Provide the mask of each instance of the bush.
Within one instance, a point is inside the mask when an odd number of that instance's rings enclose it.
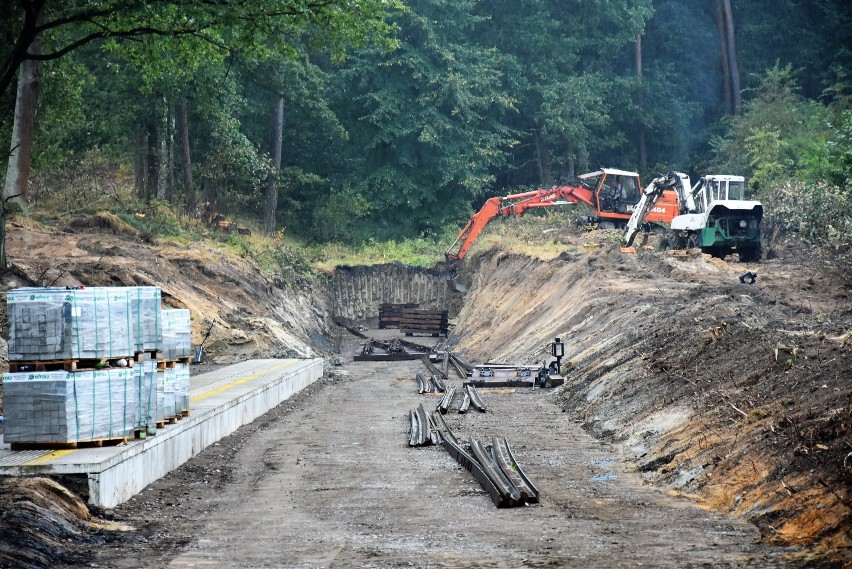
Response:
[[[823,182],[808,184],[796,181],[789,181],[773,187],[765,194],[766,217],[765,221],[770,244],[781,236],[795,236],[808,244],[821,249],[832,260],[847,267],[852,267],[852,196],[852,192]]]

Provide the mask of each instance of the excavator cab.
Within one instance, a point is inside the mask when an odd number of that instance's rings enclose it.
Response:
[[[634,172],[610,168],[602,168],[602,169],[579,176],[580,180],[593,189],[598,217],[605,219],[609,218],[620,221],[626,220],[641,197],[642,191],[640,179],[638,173]]]

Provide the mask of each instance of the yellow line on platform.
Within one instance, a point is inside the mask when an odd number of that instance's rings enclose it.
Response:
[[[191,399],[189,403],[194,403],[223,392],[236,386],[247,382],[267,374],[276,370],[290,365],[297,360],[293,359],[288,359],[281,363],[275,365],[263,370],[236,380],[232,382],[196,396]]]
[[[75,451],[77,449],[67,449],[63,450],[59,450],[51,452],[34,459],[21,465],[25,467],[32,466],[38,466],[67,455]]]

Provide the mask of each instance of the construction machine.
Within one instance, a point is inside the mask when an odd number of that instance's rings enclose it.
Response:
[[[622,227],[628,222],[636,205],[644,195],[638,173],[610,168],[603,168],[594,172],[580,175],[578,181],[502,197],[492,197],[473,215],[446,252],[448,262],[458,261],[464,258],[470,247],[488,223],[497,216],[504,217],[522,215],[529,209],[584,203],[594,211],[585,220],[603,229],[612,229]],[[653,205],[643,216],[643,223],[669,223],[679,212],[679,203],[677,193],[664,190],[657,195]]]
[[[666,190],[674,190],[678,198],[679,209],[682,213],[671,218],[668,244],[673,248],[700,247],[702,251],[722,259],[733,252],[737,253],[742,262],[758,261],[761,256],[761,234],[760,225],[763,214],[763,206],[759,201],[745,200],[745,180],[742,176],[722,175],[708,175],[703,177],[692,187],[688,174],[672,172],[654,180],[645,191],[634,209],[625,231],[624,240],[628,246],[632,244],[648,212]]]

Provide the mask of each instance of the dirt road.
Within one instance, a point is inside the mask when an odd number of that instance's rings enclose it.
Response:
[[[422,369],[420,362],[358,363],[343,361],[350,375],[333,381],[323,380],[261,419],[213,447],[111,513],[139,528],[116,541],[92,547],[98,567],[599,567],[632,566],[671,567],[783,567],[785,550],[757,544],[760,535],[753,526],[701,509],[690,502],[668,496],[644,485],[636,474],[626,472],[614,448],[591,437],[558,407],[554,391],[518,390],[483,391],[489,412],[446,415],[458,438],[502,434],[509,438],[523,467],[542,492],[541,504],[521,508],[496,509],[474,479],[439,447],[408,448],[408,411],[422,401],[428,408],[438,403],[436,395],[418,395],[414,374]]]

